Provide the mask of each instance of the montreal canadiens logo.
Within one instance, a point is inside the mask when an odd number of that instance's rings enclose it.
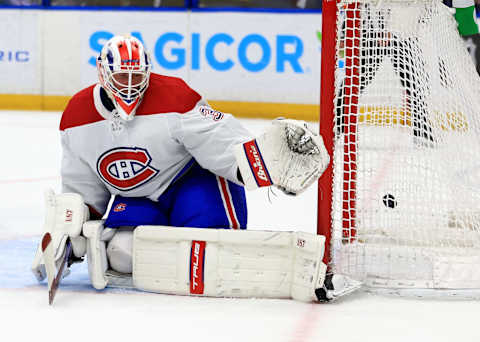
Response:
[[[160,172],[151,166],[151,157],[146,149],[138,148],[130,148],[122,147],[110,150],[101,155],[97,162],[97,172],[104,181],[113,187],[119,190],[125,191],[133,189],[147,182],[156,176]]]
[[[113,210],[115,212],[120,212],[125,211],[125,210],[127,206],[128,205],[124,203],[120,203],[116,205]]]

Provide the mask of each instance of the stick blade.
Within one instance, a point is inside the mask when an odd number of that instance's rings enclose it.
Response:
[[[49,284],[49,305],[52,305],[57,291],[64,272],[65,270],[68,266],[73,253],[72,247],[70,239],[67,239],[67,241],[64,255],[62,261],[54,278],[51,284]]]
[[[52,305],[53,303],[54,298],[56,293],[56,289],[58,288],[51,288],[48,293],[49,295],[49,305]]]

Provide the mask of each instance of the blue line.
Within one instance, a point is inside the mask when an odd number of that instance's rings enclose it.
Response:
[[[189,3],[190,8],[184,7],[129,7],[97,6],[59,6],[51,5],[51,0],[42,0],[42,5],[31,5],[27,6],[9,5],[0,5],[0,10],[5,9],[27,9],[64,10],[87,11],[137,11],[172,12],[179,11],[181,12],[190,10],[193,12],[233,12],[256,13],[302,14],[307,14],[322,13],[321,9],[309,9],[293,8],[289,9],[261,8],[248,8],[224,7],[198,8],[198,0],[184,0]]]
[[[321,9],[309,9],[293,8],[289,9],[277,8],[247,8],[225,7],[214,7],[208,8],[202,7],[204,8],[191,8],[192,12],[241,12],[256,13],[254,12],[263,13],[281,13],[279,14],[288,13],[301,14],[306,13],[310,14],[315,13],[322,13]]]
[[[85,11],[122,11],[127,12],[131,11],[132,12],[136,11],[149,12],[184,12],[189,10],[187,8],[179,7],[105,7],[95,7],[65,6],[52,6],[47,8],[41,7],[39,8],[43,8],[46,10],[57,10],[62,11],[66,10]]]
[[[28,10],[32,9],[44,9],[45,7],[41,5],[31,5],[27,6],[11,5],[6,5],[2,4],[1,6],[0,4],[0,10],[5,9],[24,9]]]

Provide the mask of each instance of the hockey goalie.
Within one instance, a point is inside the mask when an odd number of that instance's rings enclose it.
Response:
[[[150,57],[140,41],[130,36],[114,36],[104,46],[97,60],[99,82],[79,92],[71,99],[62,116],[60,127],[63,156],[61,169],[63,194],[46,193],[46,232],[31,267],[39,282],[47,277],[51,287],[55,270],[87,257],[91,283],[97,290],[110,286],[128,286],[159,293],[221,297],[253,297],[292,298],[303,301],[329,301],[359,288],[359,283],[340,275],[326,275],[327,266],[322,263],[324,248],[324,237],[312,234],[291,232],[246,231],[247,211],[245,191],[261,187],[275,186],[288,194],[297,195],[317,180],[329,163],[329,156],[319,135],[308,128],[304,122],[277,118],[261,136],[254,138],[232,115],[216,111],[181,79],[151,73]]]

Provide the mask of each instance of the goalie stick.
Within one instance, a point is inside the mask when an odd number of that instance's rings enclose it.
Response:
[[[52,239],[51,234],[48,232],[43,235],[42,241],[42,250],[48,282],[49,305],[52,305],[53,301],[61,279],[64,272],[65,268],[71,265],[72,255],[73,254],[71,242],[69,237],[66,242],[65,252],[58,270],[56,274],[55,273],[56,269],[54,253],[52,243],[51,245]]]

